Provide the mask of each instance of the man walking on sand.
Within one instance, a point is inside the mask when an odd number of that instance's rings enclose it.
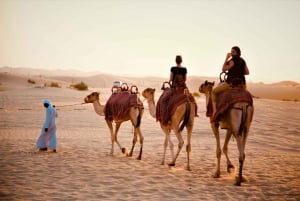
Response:
[[[36,146],[39,151],[46,151],[49,149],[53,150],[52,151],[52,152],[56,152],[56,125],[55,118],[57,117],[57,113],[54,105],[53,107],[50,101],[50,100],[45,100],[44,99],[43,104],[46,109],[46,116],[45,121],[42,128],[41,133],[37,141]]]

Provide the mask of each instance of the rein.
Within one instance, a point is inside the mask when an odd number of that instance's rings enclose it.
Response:
[[[8,107],[4,108],[6,107],[0,107],[0,110],[4,110],[11,111],[18,110],[22,111],[25,110],[23,111],[27,110],[25,111],[29,110],[28,111],[32,110],[36,110],[38,111],[43,109],[37,108],[24,108]],[[77,104],[61,105],[52,105],[56,108],[68,107],[73,106],[86,104],[88,103],[77,103]]]

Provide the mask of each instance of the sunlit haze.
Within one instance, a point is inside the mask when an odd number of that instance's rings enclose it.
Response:
[[[139,76],[157,76],[168,77],[170,68],[175,62],[175,55],[180,54],[183,58],[183,65],[188,68],[188,75],[203,76],[218,76],[227,53],[235,44],[242,49],[242,56],[247,62],[250,72],[246,80],[256,82],[273,82],[288,80],[300,82],[300,1],[296,0],[204,0],[189,0],[185,1],[173,0],[152,1],[136,0],[114,0],[108,1],[90,0],[0,0],[0,66],[40,68],[41,69],[75,69],[85,71],[96,71],[113,74]]]

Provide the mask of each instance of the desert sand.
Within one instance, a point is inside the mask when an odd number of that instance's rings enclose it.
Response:
[[[254,99],[255,112],[246,147],[246,158],[244,168],[244,175],[248,180],[240,187],[234,186],[235,173],[227,174],[226,169],[226,160],[223,154],[221,160],[221,178],[216,179],[211,177],[215,170],[216,160],[215,139],[210,127],[209,120],[205,116],[205,101],[203,96],[197,99],[199,117],[195,118],[195,124],[192,136],[191,171],[186,170],[186,153],[183,147],[175,167],[170,168],[166,165],[160,165],[163,148],[164,135],[159,125],[149,114],[146,102],[141,127],[145,139],[142,160],[136,160],[140,146],[138,142],[132,157],[125,157],[115,145],[115,156],[110,155],[111,144],[109,131],[103,117],[96,114],[91,104],[82,104],[83,98],[94,90],[100,91],[100,102],[104,104],[111,93],[109,87],[92,88],[88,91],[79,91],[67,88],[68,82],[62,83],[62,88],[42,87],[42,82],[32,85],[27,83],[27,77],[1,74],[0,97],[0,200],[296,200],[300,200],[300,102],[275,100],[262,98]],[[46,97],[56,105],[58,113],[57,124],[57,153],[39,152],[35,149],[35,144],[40,132],[45,116],[45,112],[42,106],[42,102]],[[127,122],[121,125],[119,140],[122,146],[130,148],[133,134],[131,124]],[[238,153],[235,140],[231,139],[229,146],[229,155],[236,168],[238,167]],[[157,87],[154,81],[150,78],[138,84],[140,92],[147,87]],[[169,150],[166,156],[166,162],[171,161]],[[173,134],[172,139],[177,148],[177,140]],[[157,99],[160,90],[157,88]],[[292,100],[298,97],[288,97]],[[183,134],[184,140],[186,136],[184,130]],[[222,143],[224,139],[222,134]]]

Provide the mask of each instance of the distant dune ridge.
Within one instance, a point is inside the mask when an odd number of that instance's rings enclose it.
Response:
[[[0,70],[0,90],[8,89],[5,84],[7,82],[11,82],[15,88],[27,86],[27,85],[23,83],[29,79],[36,81],[35,86],[43,86],[44,83],[55,82],[59,83],[63,87],[68,87],[70,84],[82,82],[86,83],[91,89],[96,88],[111,88],[113,81],[118,80],[128,83],[128,85],[136,85],[140,88],[144,88],[151,87],[160,90],[161,84],[168,79],[167,75],[165,78],[161,77],[148,76],[140,77],[106,74],[99,72],[83,72],[76,70],[46,70],[30,68],[20,68],[2,67]],[[292,81],[282,81],[270,84],[247,82],[248,89],[254,97],[258,98],[291,101],[300,101],[300,83]],[[205,80],[218,82],[218,77],[192,76],[194,75],[188,77],[187,84],[191,92],[198,92],[198,88]]]

